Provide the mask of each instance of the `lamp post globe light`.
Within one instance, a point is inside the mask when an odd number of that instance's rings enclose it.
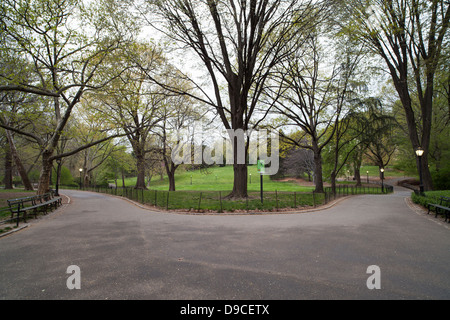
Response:
[[[56,173],[57,175],[56,179],[55,196],[59,196],[59,186],[60,182],[61,168],[61,164],[62,160],[60,158],[56,160],[57,164],[57,171]]]
[[[80,175],[80,189],[82,189],[82,175],[83,169],[81,168],[79,169]]]
[[[367,183],[369,183],[369,171],[366,171],[367,175]]]
[[[385,169],[383,168],[380,169],[381,175],[382,189],[382,193],[384,193],[384,175]]]
[[[424,153],[424,150],[420,147],[418,147],[415,152],[417,157],[418,157],[419,163],[419,167],[420,185],[420,194],[422,195],[424,192],[423,178],[422,169],[422,157]]]

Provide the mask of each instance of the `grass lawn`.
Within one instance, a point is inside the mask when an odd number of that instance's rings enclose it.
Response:
[[[171,210],[182,209],[222,211],[263,210],[278,210],[284,208],[296,208],[323,204],[325,200],[324,194],[312,194],[315,188],[312,183],[303,183],[296,181],[272,181],[269,176],[263,176],[264,190],[264,200],[261,204],[260,195],[260,176],[257,170],[257,166],[249,166],[248,187],[249,198],[241,200],[229,200],[225,197],[230,193],[233,187],[233,166],[209,168],[208,172],[179,170],[176,175],[176,192],[168,193],[168,177],[160,180],[159,176],[154,178],[149,186],[149,190],[139,191],[133,189],[137,178],[130,178],[125,181],[127,189],[111,189],[102,191],[127,197],[140,202]],[[372,177],[376,176],[379,168],[373,167],[363,167],[373,173]],[[368,193],[380,193],[380,187],[370,189],[363,189]],[[388,177],[391,172],[387,171]]]
[[[230,192],[233,188],[233,169],[231,165],[224,167],[216,167],[209,169],[207,173],[200,171],[188,171],[180,170],[176,174],[175,178],[177,191],[184,191],[188,190],[195,191],[219,191]],[[291,181],[285,182],[271,180],[269,176],[263,176],[263,182],[264,190],[268,191],[307,192],[313,192],[314,186],[304,186],[300,185],[296,182]],[[248,180],[248,191],[260,191],[260,176],[257,170],[257,166],[249,166],[248,171],[249,175]],[[149,187],[150,190],[162,190],[167,191],[169,186],[169,182],[166,175],[162,181],[158,177],[153,178]],[[125,183],[127,187],[134,187],[136,183],[136,178],[125,179]],[[120,187],[122,182],[118,182]]]
[[[180,169],[177,171],[175,179],[177,191],[219,191],[230,192],[233,187],[233,169],[231,165],[224,167],[214,167],[209,169],[207,173],[199,171],[187,171]],[[271,180],[269,176],[264,176],[263,179],[264,190],[273,192],[277,191],[286,192],[311,192],[315,189],[313,185],[307,186],[301,185],[294,181],[277,181]],[[248,192],[260,191],[260,176],[257,170],[257,166],[249,166],[248,171],[249,175],[248,180]],[[166,175],[162,181],[158,176],[152,179],[149,188],[151,190],[156,190],[167,191],[169,187],[169,182]],[[361,169],[361,177],[363,182],[366,182],[367,171],[369,171],[369,180],[374,179],[379,180],[379,169],[375,166],[363,166]],[[403,177],[404,173],[388,167],[385,173],[385,178],[394,177]],[[136,183],[136,178],[129,178],[124,180],[127,187],[134,187]],[[343,183],[350,183],[353,181],[344,181]],[[118,181],[120,187],[122,181]]]
[[[360,170],[362,181],[367,175],[367,171],[369,171],[369,180],[370,178],[371,177],[377,177],[377,179],[380,175],[378,166],[362,166]],[[404,177],[405,175],[404,171],[399,171],[392,168],[392,167],[389,166],[385,168],[386,170],[384,174],[386,178],[393,177]]]

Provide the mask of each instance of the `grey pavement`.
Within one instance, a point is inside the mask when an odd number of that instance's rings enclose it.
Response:
[[[0,239],[0,299],[103,300],[111,299],[216,300],[247,299],[251,300],[376,299],[436,299],[449,300],[450,294],[449,261],[450,225],[406,204],[411,191],[397,187],[393,195],[367,195],[350,197],[327,209],[311,212],[292,214],[237,215],[189,215],[153,211],[120,198],[87,192],[62,191],[71,201],[55,212],[33,223],[25,229]],[[69,290],[66,284],[68,278],[67,267],[77,265],[81,271],[81,289]],[[369,290],[366,283],[371,274],[367,273],[368,266],[380,266],[381,289]]]

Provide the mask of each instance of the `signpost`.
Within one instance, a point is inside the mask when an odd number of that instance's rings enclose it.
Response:
[[[263,205],[263,176],[265,172],[265,161],[263,160],[258,160],[257,165],[258,171],[260,174],[260,190],[261,202]]]

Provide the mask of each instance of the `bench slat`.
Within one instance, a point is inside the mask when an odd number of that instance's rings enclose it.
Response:
[[[439,213],[439,209],[443,211],[442,213],[445,215],[445,222],[446,222],[450,223],[450,197],[441,196],[440,199],[439,204],[435,203],[428,203],[427,208],[428,206],[428,214],[430,213],[431,209],[431,208],[435,208],[435,216],[437,219],[437,217]]]

